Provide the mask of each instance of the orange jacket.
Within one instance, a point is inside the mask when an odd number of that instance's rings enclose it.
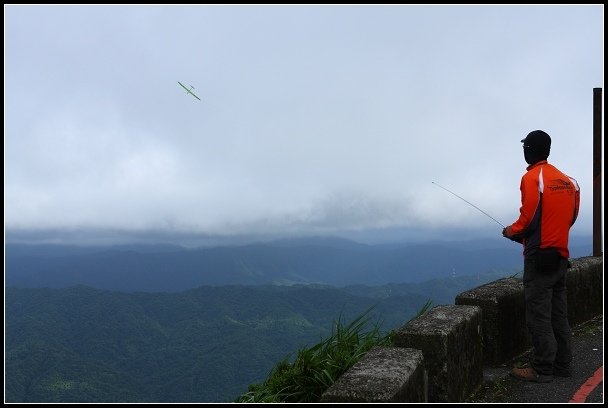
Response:
[[[534,254],[538,248],[554,247],[558,249],[562,257],[569,258],[568,241],[570,228],[574,223],[578,215],[580,200],[580,190],[576,180],[566,175],[545,160],[529,166],[526,173],[522,176],[520,188],[522,205],[520,209],[520,215],[517,221],[511,225],[511,231],[514,237],[520,239],[524,246],[524,256],[529,256]]]

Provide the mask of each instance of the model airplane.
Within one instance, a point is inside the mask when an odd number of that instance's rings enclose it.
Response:
[[[201,100],[196,94],[191,91],[191,90],[195,88],[191,85],[190,84],[190,89],[186,88],[182,83],[178,81],[178,84],[184,88],[187,92],[188,93],[195,97],[196,99]]]

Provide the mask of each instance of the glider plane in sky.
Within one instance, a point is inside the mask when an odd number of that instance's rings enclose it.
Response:
[[[196,99],[201,100],[196,94],[191,91],[191,90],[195,88],[191,85],[190,84],[190,89],[189,89],[180,82],[178,80],[178,84],[184,88],[187,92],[188,93],[195,97]]]

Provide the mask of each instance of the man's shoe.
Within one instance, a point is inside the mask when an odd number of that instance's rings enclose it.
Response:
[[[510,373],[512,376],[521,380],[534,382],[545,383],[551,382],[553,380],[552,376],[538,374],[532,367],[526,367],[522,368],[513,368]]]

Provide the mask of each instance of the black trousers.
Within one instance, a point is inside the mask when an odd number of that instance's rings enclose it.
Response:
[[[569,369],[572,360],[571,341],[572,335],[568,320],[567,307],[567,291],[565,282],[568,260],[561,258],[557,269],[548,273],[542,273],[536,264],[537,260],[533,257],[525,257],[524,262],[524,274],[523,278],[525,299],[526,317],[526,324],[531,335],[534,351],[534,356],[531,364],[537,373],[544,375],[552,375],[554,366],[561,369]]]

